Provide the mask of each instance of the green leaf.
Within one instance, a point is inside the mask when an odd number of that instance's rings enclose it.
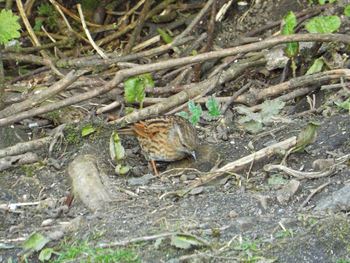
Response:
[[[171,238],[171,245],[172,245],[178,248],[184,249],[188,249],[192,247],[193,246],[201,246],[205,245],[204,243],[198,240],[194,237],[187,235],[173,235]]]
[[[88,126],[83,128],[81,133],[82,137],[86,136],[94,132],[95,132],[95,128],[91,127],[93,126],[91,125]]]
[[[269,176],[268,180],[268,184],[273,185],[287,184],[288,182],[288,180],[284,179],[282,174],[271,174],[273,175]]]
[[[125,101],[128,103],[133,103],[138,102],[140,103],[140,107],[141,109],[143,105],[143,101],[146,95],[145,91],[147,87],[148,88],[154,87],[154,83],[150,75],[148,74],[143,74],[136,77],[132,77],[127,80],[124,82],[125,96]]]
[[[189,107],[190,112],[191,114],[196,116],[199,117],[203,115],[202,109],[200,105],[200,104],[195,105],[195,104],[193,100],[190,100],[188,105]]]
[[[350,111],[350,98],[348,98],[348,99],[342,102],[334,102],[337,106],[343,109],[348,110]]]
[[[13,15],[11,10],[7,10],[3,9],[0,13],[0,44],[7,44],[9,40],[20,37],[20,33],[18,31],[20,28],[20,24],[16,21],[20,18],[19,17],[15,15]]]
[[[344,14],[347,16],[350,16],[350,5],[347,5],[344,10]]]
[[[326,1],[327,0],[318,0],[318,2],[320,5],[324,5]]]
[[[46,248],[42,250],[39,255],[39,260],[43,262],[46,261],[48,261],[51,257],[54,252],[54,249],[52,248]]]
[[[50,239],[42,235],[38,232],[35,233],[29,237],[27,241],[25,241],[24,246],[24,248],[28,249],[32,249],[36,251],[38,251],[42,249],[50,240]]]
[[[130,170],[130,166],[128,165],[117,164],[115,167],[115,173],[118,175],[123,175],[127,174]]]
[[[282,35],[289,35],[294,33],[294,28],[297,24],[297,21],[295,16],[293,12],[291,11],[286,15],[284,16],[283,20],[285,24],[284,25],[282,29]]]
[[[286,48],[285,51],[287,55],[287,56],[292,57],[294,57],[297,53],[299,49],[299,45],[298,42],[290,42],[286,44]]]
[[[212,117],[217,117],[221,115],[221,113],[219,109],[220,104],[219,103],[215,97],[216,96],[210,96],[206,103],[206,107],[208,110],[208,114]]]
[[[173,40],[171,36],[161,29],[159,28],[157,28],[157,31],[160,35],[164,42],[168,44],[172,42]]]
[[[47,3],[45,4],[41,4],[37,9],[39,15],[42,16],[51,16],[54,11],[54,10],[53,6]]]
[[[120,160],[125,158],[125,151],[123,146],[122,146],[120,137],[118,135],[117,131],[114,131],[110,137],[110,141],[109,146],[110,156],[113,161],[117,162]]]
[[[154,83],[152,77],[147,73],[145,74],[139,75],[140,80],[141,79],[145,89],[150,88],[154,88]]]
[[[317,134],[317,132],[316,127],[320,125],[321,124],[317,123],[311,122],[313,123],[308,123],[305,129],[300,132],[298,136],[297,141],[295,148],[292,152],[296,152],[301,151],[307,146],[311,144],[315,141]]]
[[[308,70],[305,75],[310,75],[316,73],[321,72],[322,69],[324,64],[324,58],[322,57],[315,59],[313,64]]]
[[[174,115],[176,115],[184,118],[187,119],[189,118],[188,114],[185,112],[179,112]]]
[[[306,25],[306,29],[311,33],[332,33],[338,30],[340,26],[341,22],[339,17],[337,16],[327,16],[323,17],[316,17],[310,20]]]
[[[34,28],[33,26],[34,31],[40,31],[42,24],[43,24],[43,20],[39,19],[36,19],[35,22]]]
[[[269,121],[272,116],[279,114],[280,110],[285,106],[285,102],[283,102],[277,99],[273,100],[267,100],[262,103],[262,108],[261,112],[262,118],[263,123],[265,124]]]

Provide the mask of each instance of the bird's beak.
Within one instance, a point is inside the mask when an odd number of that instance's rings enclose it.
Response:
[[[194,160],[197,160],[196,156],[196,152],[194,151],[192,151],[191,154],[193,156]]]

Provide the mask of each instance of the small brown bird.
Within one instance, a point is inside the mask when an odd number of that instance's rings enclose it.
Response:
[[[169,162],[182,159],[189,155],[196,159],[195,150],[199,143],[195,128],[193,126],[189,121],[179,116],[161,116],[134,123],[130,128],[118,130],[118,134],[134,134],[138,140],[142,149],[143,153],[147,160],[151,161],[156,175],[159,177],[155,164],[155,161],[165,161]]]

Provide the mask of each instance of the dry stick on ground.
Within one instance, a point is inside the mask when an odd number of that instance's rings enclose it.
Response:
[[[21,0],[16,0],[17,6],[21,16],[22,20],[25,25],[28,32],[34,45],[36,46],[40,46],[40,43],[35,34],[33,29],[32,28],[24,11],[23,6]],[[63,77],[63,74],[56,68],[54,64],[51,60],[49,56],[44,49],[40,51],[41,55],[47,59],[47,63],[48,65],[55,74],[60,77]]]
[[[127,53],[131,53],[130,52],[140,34],[146,20],[147,14],[150,8],[153,1],[154,0],[146,0],[146,1],[142,9],[139,17],[136,23],[136,25],[129,39],[124,51]]]
[[[110,65],[114,63],[131,61],[146,57],[149,57],[159,55],[167,51],[173,47],[173,43],[168,44],[164,45],[149,50],[133,54],[124,56],[117,56],[113,53],[107,54],[109,58],[105,60],[103,60],[95,56],[92,56],[75,59],[61,59],[56,62],[57,66],[62,67],[86,67],[93,66],[93,67],[106,65]],[[179,45],[184,44],[194,39],[195,38],[191,36],[183,39],[177,44]]]
[[[180,35],[176,36],[173,42],[175,44],[184,37],[188,34],[190,33],[190,32],[193,28],[200,20],[204,15],[212,4],[214,0],[209,0],[198,14],[192,21],[188,26]]]
[[[255,51],[272,47],[278,44],[294,41],[302,41],[306,42],[315,41],[335,41],[350,44],[350,36],[341,34],[297,34],[293,35],[281,36],[268,39],[259,43],[249,44],[243,46],[226,49],[218,51],[214,51],[194,56],[174,59],[135,67],[131,69],[126,69],[118,71],[113,79],[104,86],[91,91],[73,97],[67,98],[54,104],[43,106],[28,113],[25,117],[26,118],[32,114],[40,114],[48,112],[86,100],[108,92],[128,77],[140,74],[152,72],[163,69],[195,63],[217,58],[224,57],[240,53]],[[137,121],[150,115],[155,115],[164,112],[177,105],[172,102],[172,97],[170,97],[167,103],[163,103],[159,105],[154,105],[128,115],[115,121],[114,124],[121,125]],[[184,103],[183,99],[189,99],[201,93],[204,89],[202,87],[195,91],[183,91],[177,94],[181,99],[179,99],[178,103]],[[0,126],[6,125],[23,119],[24,116],[19,117],[15,116],[11,116],[11,119],[7,118],[0,119]],[[350,70],[342,70],[348,72],[347,74],[350,74]]]
[[[252,101],[251,105],[268,97],[272,97],[278,94],[282,93],[286,91],[293,90],[298,87],[303,86],[311,86],[303,90],[309,90],[311,91],[316,88],[311,85],[319,84],[318,85],[328,82],[332,80],[341,78],[350,79],[350,69],[335,69],[337,70],[332,70],[311,75],[303,76],[294,78],[290,80],[270,87],[261,91],[256,94],[246,95],[242,95],[238,98],[242,101]],[[250,107],[250,110],[257,111],[261,109],[261,105],[257,105]],[[280,98],[284,101],[288,100],[291,97],[282,98],[284,97]],[[296,93],[300,93],[300,90],[295,90]]]
[[[21,143],[17,143],[16,145],[12,146],[2,149],[0,149],[0,158],[2,158],[8,156],[16,155],[20,154],[33,150],[42,148],[42,147],[50,142],[52,138],[51,136],[49,136],[35,140],[30,141]]]
[[[288,167],[283,165],[278,165],[268,164],[264,166],[264,170],[268,172],[272,171],[277,169],[282,171],[289,175],[294,177],[299,180],[306,179],[313,179],[331,176],[335,171],[335,166],[333,166],[329,169],[317,172],[304,172],[292,169]]]
[[[17,103],[10,106],[1,111],[0,112],[0,118],[4,118],[8,116],[14,115],[19,116],[18,113],[35,106],[38,105],[47,99],[57,94],[63,90],[77,79],[88,71],[86,70],[80,70],[76,72],[73,70],[67,74],[64,78],[54,84],[50,87],[42,91],[41,92],[30,97],[26,100],[22,102]]]
[[[201,98],[206,94],[212,91],[217,85],[220,78],[221,73],[220,73],[215,77],[213,77],[213,80],[207,88],[202,92],[193,98],[194,102],[195,101]],[[167,113],[167,115],[173,114],[179,111],[187,106],[187,100],[186,102]]]
[[[92,38],[90,33],[87,28],[84,16],[81,6],[81,4],[78,4],[77,6],[78,10],[81,20],[82,25],[86,35],[87,36],[89,41],[98,54],[104,59],[107,59],[107,57],[103,52],[96,44]]]
[[[243,169],[249,166],[253,161],[255,163],[263,159],[266,159],[281,150],[287,150],[296,145],[297,140],[295,136],[293,136],[281,142],[271,145],[260,150],[247,156],[227,164],[213,172],[198,179],[194,182],[189,185],[190,189],[208,183],[213,180],[217,178],[225,173],[235,172]]]
[[[100,47],[101,46],[121,36],[122,36],[130,31],[135,27],[137,23],[135,22],[133,22],[131,23],[125,27],[114,33],[110,34],[104,38],[97,41],[97,43]],[[155,15],[156,13],[165,8],[172,2],[174,2],[174,0],[165,0],[154,8],[148,12],[147,17],[146,15],[146,20]]]
[[[197,236],[191,234],[178,232],[170,232],[166,233],[163,233],[155,235],[135,238],[130,239],[123,241],[118,241],[107,244],[98,247],[101,248],[108,248],[118,246],[125,246],[132,243],[142,242],[155,240],[161,238],[173,236],[184,236],[191,237],[197,240],[204,245],[209,247],[212,245],[205,240]]]
[[[310,194],[300,206],[299,209],[299,211],[303,209],[301,208],[304,208],[314,195],[330,184],[332,182],[328,182],[326,183],[325,183],[315,189],[311,190],[311,193]]]

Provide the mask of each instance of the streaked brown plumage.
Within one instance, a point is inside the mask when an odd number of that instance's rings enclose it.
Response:
[[[151,161],[154,168],[155,168],[154,161],[166,161],[168,162],[182,159],[189,155],[193,156],[195,159],[195,150],[199,143],[195,128],[192,125],[189,121],[179,116],[161,116],[133,123],[130,129],[122,129],[117,132],[121,134],[134,134],[138,140],[142,149],[143,153],[147,159]],[[156,168],[155,170],[156,175],[158,175]]]

